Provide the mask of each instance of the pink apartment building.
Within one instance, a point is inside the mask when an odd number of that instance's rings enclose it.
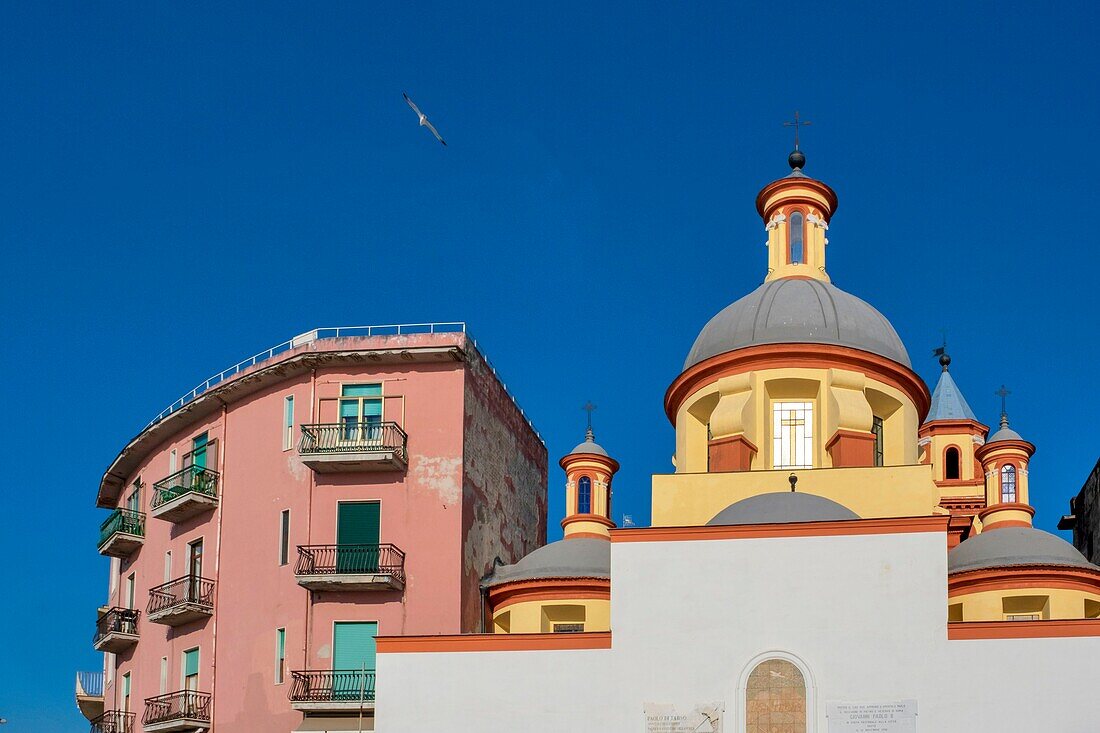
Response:
[[[375,635],[447,634],[480,631],[485,612],[478,582],[497,560],[511,564],[546,542],[547,451],[543,443],[460,323],[421,326],[320,329],[295,338],[213,378],[157,417],[123,448],[102,477],[96,504],[111,511],[100,532],[99,552],[112,558],[108,601],[99,613],[93,644],[106,655],[101,690],[78,680],[78,701],[96,733],[143,731],[333,731],[373,729]]]

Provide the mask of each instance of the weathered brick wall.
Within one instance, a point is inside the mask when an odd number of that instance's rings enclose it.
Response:
[[[513,563],[545,543],[547,530],[547,450],[485,361],[470,344],[468,348],[465,390],[465,430],[463,446],[463,571],[462,628],[468,632],[481,631],[481,602],[479,582],[498,556],[503,563]]]
[[[1074,511],[1076,522],[1073,533],[1074,546],[1092,563],[1100,565],[1100,461],[1098,461],[1074,502]]]

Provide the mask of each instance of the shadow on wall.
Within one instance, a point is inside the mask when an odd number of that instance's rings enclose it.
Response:
[[[300,720],[300,713],[291,710],[279,715],[272,713],[270,702],[275,696],[287,694],[289,689],[289,674],[287,683],[280,685],[265,683],[260,672],[249,675],[244,692],[243,701],[238,710],[231,710],[233,695],[221,695],[223,701],[216,711],[218,719],[219,729],[234,733],[267,733],[274,730],[289,731],[294,729]]]

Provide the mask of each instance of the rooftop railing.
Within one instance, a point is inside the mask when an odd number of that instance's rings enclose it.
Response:
[[[204,467],[191,465],[153,484],[153,491],[150,508],[155,509],[189,492],[193,492],[217,498],[217,492],[219,476],[218,472]]]
[[[362,423],[305,424],[301,426],[301,438],[298,451],[301,455],[359,453],[373,451],[392,451],[405,457],[408,437],[402,428],[393,422]]]
[[[375,672],[358,670],[306,670],[291,672],[293,682],[288,696],[291,702],[308,703],[328,702],[359,703],[373,702],[375,698]]]
[[[370,545],[366,544],[343,545],[315,545],[298,547],[299,556],[295,571],[296,575],[380,574],[389,574],[404,582],[405,578],[404,567],[405,555],[400,549],[391,544]]]
[[[100,716],[91,721],[90,733],[133,733],[136,716],[134,712],[114,711],[106,711]]]
[[[150,589],[150,595],[147,611],[150,615],[165,611],[175,606],[186,604],[195,604],[213,609],[215,581],[195,576],[186,576]]]
[[[144,537],[145,527],[145,513],[120,508],[116,508],[101,525],[99,543],[101,547],[114,533],[119,532]]]
[[[93,639],[93,645],[97,644],[110,633],[118,633],[138,635],[137,624],[140,614],[140,610],[118,607],[113,607],[100,616],[97,622],[96,629]]]
[[[258,353],[208,378],[169,405],[148,423],[143,430],[151,427],[183,407],[210,389],[245,370],[293,349],[315,341],[335,338],[448,333],[465,333],[507,393],[507,387],[498,372],[481,349],[476,340],[469,336],[465,322],[437,322],[428,323],[333,327],[313,329]],[[509,393],[510,398],[533,431],[538,433],[514,397]]]
[[[142,720],[143,725],[147,726],[177,720],[210,722],[210,712],[211,694],[190,690],[185,690],[157,696],[145,700],[146,707]]]

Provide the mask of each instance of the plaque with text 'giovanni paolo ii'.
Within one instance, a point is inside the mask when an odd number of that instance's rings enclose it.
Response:
[[[826,703],[826,712],[828,723],[828,733],[916,733],[917,704],[914,699],[888,702],[838,702],[834,701]]]
[[[722,703],[697,704],[690,710],[678,709],[675,705],[660,703],[644,703],[643,708],[646,726],[645,733],[722,733],[722,715],[724,707]]]

